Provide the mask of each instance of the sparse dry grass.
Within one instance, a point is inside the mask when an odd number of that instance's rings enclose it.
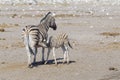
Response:
[[[42,14],[34,14],[36,15],[30,14],[21,14],[23,15],[15,14],[7,14],[3,15],[1,14],[0,16],[4,17],[5,16],[13,18],[18,17],[20,18],[25,17],[41,17],[45,15]],[[69,17],[80,17],[80,15],[76,14],[56,14],[55,17],[62,17],[60,18]],[[22,11],[22,10],[21,9],[21,11]]]
[[[14,49],[19,48],[23,48],[24,46],[23,42],[16,42],[14,43],[7,44],[1,45],[0,44],[0,48],[5,49]],[[7,40],[5,38],[1,38],[0,40]]]
[[[0,27],[0,32],[5,32],[5,29]]]
[[[24,47],[24,46],[23,42],[17,42],[13,44],[12,43],[11,47],[15,47],[18,48],[16,47],[20,48]]]
[[[0,31],[2,32],[3,31],[4,33],[5,29],[4,28],[16,27],[20,25],[18,24],[9,24],[4,23],[0,24]]]
[[[120,49],[120,42],[112,42],[108,44],[104,47],[107,49]]]
[[[109,53],[109,51],[120,50],[120,42],[112,42],[108,43],[101,43],[103,44],[99,43],[94,45],[81,45],[83,44],[80,45],[81,47],[86,49],[87,50],[91,52],[104,52],[108,51]],[[92,47],[91,48],[91,46],[92,46]]]
[[[73,14],[60,14],[56,15],[56,17],[79,17],[81,15]]]
[[[110,36],[115,37],[120,35],[120,33],[116,32],[104,32],[102,33],[99,34],[107,37]]]
[[[7,40],[4,38],[0,38],[0,40]]]

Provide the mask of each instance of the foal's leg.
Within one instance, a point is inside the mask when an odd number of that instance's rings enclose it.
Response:
[[[65,63],[66,59],[66,50],[65,46],[60,47],[62,48],[63,52],[64,59],[63,60],[63,65]]]
[[[68,65],[69,63],[69,55],[68,46],[66,45],[64,45],[62,49],[63,49],[64,53],[64,58],[63,63],[65,63],[67,59],[67,63]]]
[[[67,62],[68,65],[69,63],[69,51],[67,46],[66,50]]]
[[[66,59],[66,52],[65,50],[63,54],[64,54],[63,65],[65,63]]]
[[[50,52],[50,48],[48,48],[47,58],[44,64],[47,64]]]
[[[55,47],[52,48],[53,53],[54,61],[55,59],[55,63],[57,66],[57,62],[55,52]]]

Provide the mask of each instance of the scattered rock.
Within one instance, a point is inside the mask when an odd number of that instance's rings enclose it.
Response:
[[[5,32],[5,29],[4,28],[0,28],[0,32]]]
[[[14,24],[15,26],[19,26],[19,24]]]
[[[1,62],[1,64],[5,64],[5,62]]]
[[[14,18],[18,15],[16,14],[14,14],[13,13],[12,18]]]
[[[112,71],[118,71],[118,69],[114,67],[110,67],[109,70]]]

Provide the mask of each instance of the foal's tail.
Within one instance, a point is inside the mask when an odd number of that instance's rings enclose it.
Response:
[[[72,43],[68,40],[68,43],[69,47],[73,49]]]

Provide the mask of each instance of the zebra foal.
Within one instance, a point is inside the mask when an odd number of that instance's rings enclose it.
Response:
[[[39,25],[27,25],[23,30],[22,35],[23,33],[23,38],[25,46],[27,51],[28,61],[28,66],[31,67],[34,65],[32,64],[36,62],[36,60],[37,48],[40,47],[40,43],[46,43],[47,42],[48,32],[49,28],[53,28],[51,29],[56,30],[57,28],[55,21],[55,19],[53,14],[54,13],[48,12],[45,17],[41,20]],[[44,47],[41,48],[43,48],[42,51],[42,61],[44,61]],[[32,60],[34,61],[31,61]]]
[[[48,48],[47,58],[45,64],[47,64],[49,56],[49,55],[52,49],[52,51],[55,63],[56,65],[57,63],[55,51],[55,49],[60,48],[62,48],[64,56],[63,62],[64,64],[67,60],[68,65],[69,63],[69,52],[68,47],[72,48],[72,46],[70,42],[67,34],[65,33],[61,33],[63,34],[60,34],[56,36],[52,36],[49,38],[49,42],[46,44],[44,44],[40,45]]]

